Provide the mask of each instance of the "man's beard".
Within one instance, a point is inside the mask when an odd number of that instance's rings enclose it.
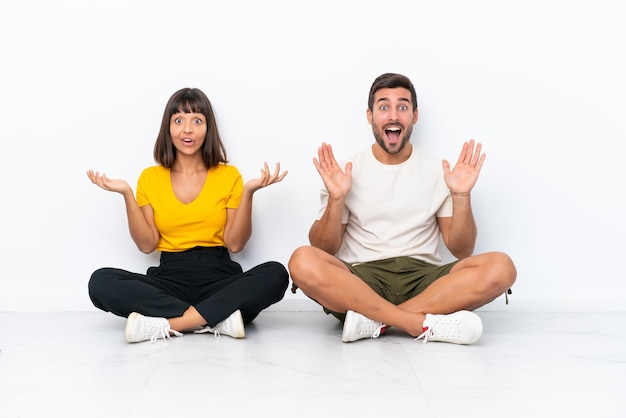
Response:
[[[394,155],[400,153],[404,148],[409,141],[412,133],[412,126],[410,126],[406,129],[407,130],[403,129],[403,136],[401,140],[397,149],[389,149],[385,142],[386,135],[384,129],[382,131],[375,127],[373,127],[373,133],[376,141],[382,149],[390,155]]]

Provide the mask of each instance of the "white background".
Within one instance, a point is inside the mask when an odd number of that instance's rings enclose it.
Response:
[[[158,255],[142,255],[129,237],[122,197],[91,185],[84,172],[91,167],[134,185],[142,169],[153,164],[152,151],[166,101],[180,87],[199,87],[211,98],[230,161],[239,168],[246,180],[257,175],[264,161],[280,164],[290,172],[282,183],[260,191],[255,197],[253,237],[244,251],[234,256],[245,268],[272,259],[286,264],[294,248],[307,243],[307,232],[318,210],[320,181],[311,160],[322,140],[332,144],[339,159],[369,146],[373,140],[365,115],[369,86],[382,72],[400,72],[412,78],[417,90],[421,117],[414,130],[413,143],[440,157],[455,161],[463,141],[473,138],[483,143],[487,159],[472,198],[479,231],[477,252],[501,250],[510,254],[519,269],[509,309],[552,310],[609,310],[626,308],[626,284],[622,264],[625,246],[623,144],[626,134],[625,2],[619,1],[310,1],[87,1],[0,1],[1,77],[0,138],[2,142],[0,238],[0,311],[93,311],[86,287],[92,270],[108,265],[141,272],[158,261]],[[275,309],[290,309],[310,302],[304,295],[288,293]],[[494,309],[505,309],[503,297],[489,305]]]

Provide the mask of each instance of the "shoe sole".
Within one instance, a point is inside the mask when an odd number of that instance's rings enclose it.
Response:
[[[139,316],[139,313],[135,312],[132,312],[128,317],[125,329],[125,338],[129,343],[133,343],[137,342],[133,340],[131,338],[131,331],[133,327],[135,322]]]

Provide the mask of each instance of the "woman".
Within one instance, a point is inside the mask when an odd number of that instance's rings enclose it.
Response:
[[[183,335],[184,331],[207,332],[239,338],[245,337],[244,324],[250,322],[264,309],[282,299],[288,284],[288,272],[282,264],[272,261],[264,263],[244,272],[239,264],[231,260],[229,251],[235,253],[241,251],[251,236],[252,195],[259,189],[281,181],[288,172],[280,173],[280,164],[271,174],[266,162],[259,177],[244,184],[237,168],[229,165],[210,101],[200,89],[185,88],[174,93],[167,103],[154,149],[154,157],[158,165],[146,168],[139,177],[136,198],[127,181],[113,179],[92,170],[87,171],[88,178],[100,188],[122,194],[125,202],[130,234],[140,251],[147,254],[157,250],[161,252],[159,267],[149,267],[145,275],[114,268],[100,268],[93,273],[89,282],[89,295],[95,306],[102,310],[127,318],[125,337],[129,343]]]

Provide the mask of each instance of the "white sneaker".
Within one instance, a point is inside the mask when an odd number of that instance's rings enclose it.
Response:
[[[222,335],[226,335],[235,338],[245,338],[245,332],[242,315],[239,309],[230,315],[230,316],[213,327],[206,326],[202,329],[193,332],[198,334],[210,332],[214,334],[217,339]]]
[[[348,309],[343,326],[342,339],[343,342],[350,342],[366,338],[378,338],[385,328],[385,325],[379,322],[377,322],[368,318],[363,315]]]
[[[427,314],[423,326],[423,333],[415,339],[423,339],[423,343],[430,341],[435,341],[452,343],[457,344],[472,344],[477,341],[481,337],[483,330],[483,325],[480,317],[476,314],[467,310],[463,310],[451,314],[443,315],[439,315]]]
[[[170,325],[166,318],[150,317],[144,316],[136,312],[132,312],[128,317],[125,329],[125,338],[130,343],[134,343],[149,340],[153,343],[160,337],[164,339],[171,339],[170,333],[176,336],[182,336],[183,334],[174,330],[170,329]]]

